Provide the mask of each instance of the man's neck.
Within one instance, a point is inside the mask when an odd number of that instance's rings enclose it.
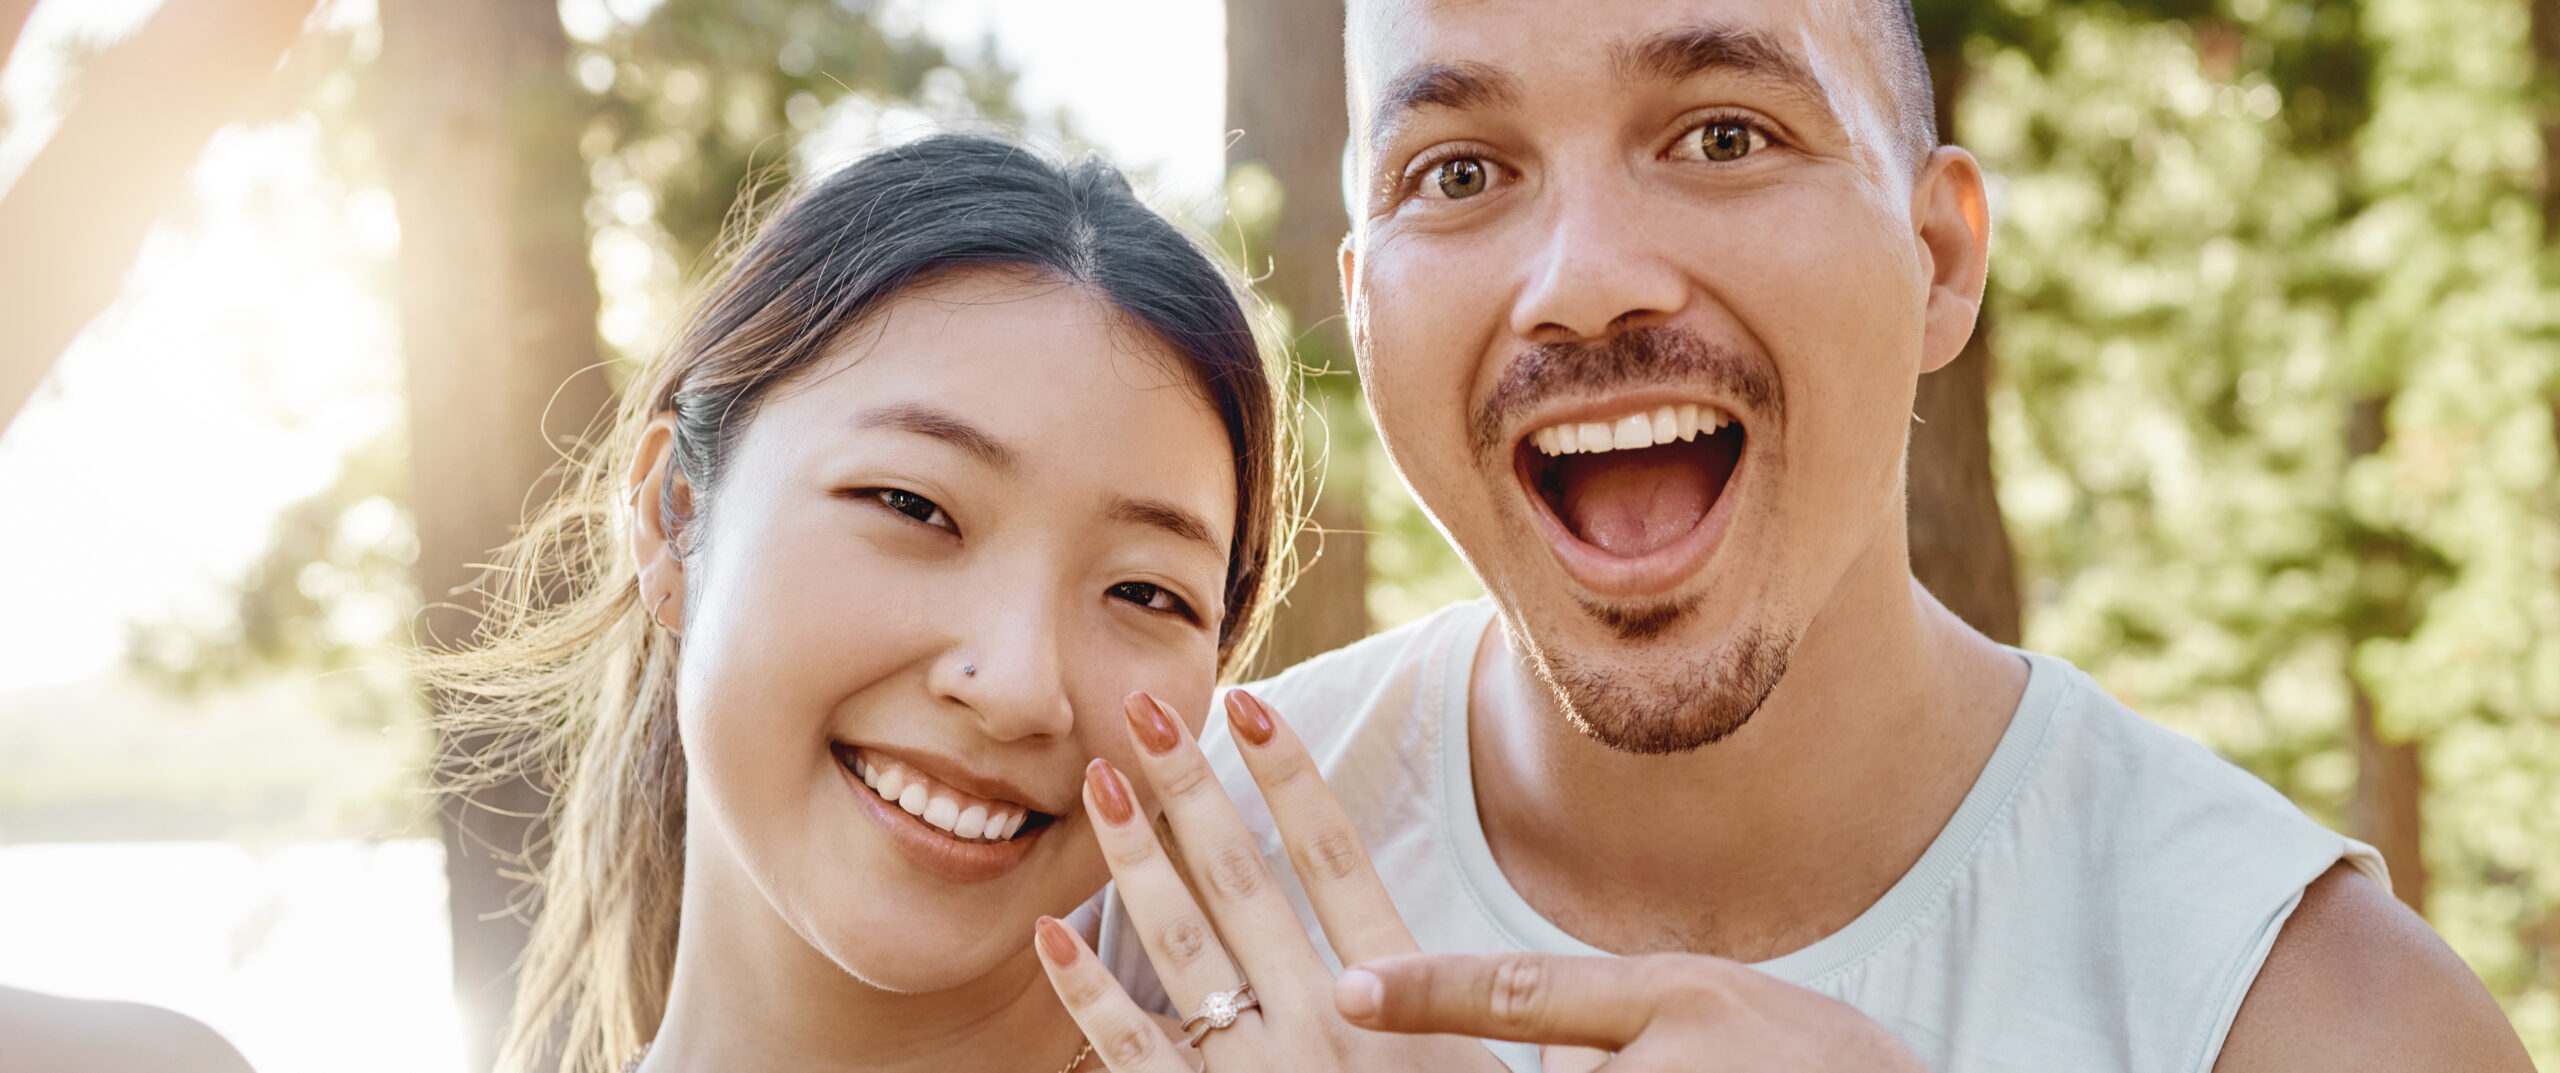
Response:
[[[642,1070],[647,1073],[750,1069],[780,1073],[1043,1073],[1063,1067],[1083,1038],[1053,992],[1026,939],[1022,952],[987,974],[956,989],[924,994],[891,993],[856,979],[812,947],[774,914],[750,882],[725,882],[690,865],[668,1009]]]
[[[1681,950],[1756,962],[1792,952],[1836,931],[1881,898],[1924,853],[1989,761],[2026,685],[2023,661],[1960,622],[1910,578],[1906,558],[1895,548],[1860,565],[1805,633],[1780,684],[1746,726],[1721,742],[1683,754],[1647,757],[1613,750],[1575,731],[1503,636],[1487,638],[1477,653],[1469,704],[1471,759],[1479,814],[1496,863],[1531,906],[1575,937],[1618,953]]]

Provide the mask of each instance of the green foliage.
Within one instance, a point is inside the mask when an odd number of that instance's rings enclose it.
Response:
[[[834,104],[848,96],[913,104],[939,119],[1020,119],[1010,100],[1015,77],[987,53],[970,62],[953,58],[939,43],[917,36],[891,36],[872,18],[829,0],[665,0],[643,19],[578,52],[572,63],[582,82],[598,94],[599,110],[582,146],[595,165],[598,193],[610,195],[627,182],[638,182],[654,202],[654,220],[673,241],[679,264],[693,266],[716,242],[735,202],[778,175],[797,139],[820,128]]]
[[[2424,743],[2432,921],[2489,983],[2545,1064],[2560,1059],[2560,814],[2560,588],[2560,458],[2548,402],[2560,360],[2532,193],[2535,142],[2520,0],[2371,0],[2351,5],[2236,1],[2192,13],[2085,4],[2040,13],[2031,33],[1972,39],[1963,137],[1998,177],[1992,308],[1999,368],[1993,427],[2002,491],[2029,597],[2028,644],[2074,658],[2136,707],[2209,742],[2336,826],[2356,773],[2345,739],[2352,685],[2370,693],[2385,734]]]

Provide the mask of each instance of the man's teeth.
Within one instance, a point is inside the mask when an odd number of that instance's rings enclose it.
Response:
[[[1531,441],[1538,451],[1549,456],[1580,453],[1598,453],[1692,440],[1699,435],[1711,435],[1734,420],[1729,414],[1714,406],[1687,404],[1662,406],[1649,411],[1629,414],[1613,421],[1566,423],[1542,428],[1532,434]]]
[[[1027,809],[973,797],[944,786],[900,762],[866,753],[857,753],[853,768],[860,779],[884,800],[890,801],[932,826],[968,841],[1004,841],[1018,834],[1029,816]]]

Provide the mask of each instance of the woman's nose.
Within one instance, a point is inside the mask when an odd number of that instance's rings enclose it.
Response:
[[[975,618],[950,649],[941,655],[928,675],[933,691],[969,710],[992,739],[1003,741],[1066,736],[1073,728],[1073,711],[1064,685],[1060,636],[1065,625],[1051,599],[1015,600]]]

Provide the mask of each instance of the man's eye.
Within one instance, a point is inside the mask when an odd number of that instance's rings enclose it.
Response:
[[[1424,173],[1422,184],[1426,198],[1436,193],[1440,199],[1457,200],[1472,197],[1483,192],[1488,187],[1491,177],[1489,165],[1481,159],[1470,157],[1457,157],[1434,165]]]
[[[1768,145],[1768,138],[1751,123],[1734,119],[1721,119],[1705,123],[1695,129],[1685,141],[1684,149],[1693,149],[1698,156],[1710,162],[1729,163],[1740,160]]]
[[[898,489],[878,489],[873,491],[873,496],[885,506],[920,522],[940,528],[952,528],[949,518],[939,506],[929,499],[911,492]]]
[[[1189,616],[1190,610],[1187,604],[1174,594],[1155,584],[1143,582],[1123,582],[1112,587],[1109,591],[1115,597],[1151,610]]]

